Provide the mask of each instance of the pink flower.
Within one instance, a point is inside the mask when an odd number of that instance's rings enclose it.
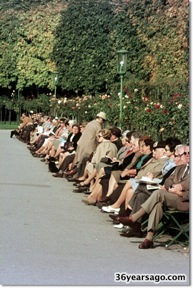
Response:
[[[149,108],[148,107],[147,112],[151,113],[149,112],[151,112],[153,111]]]
[[[176,93],[173,95],[173,99],[179,98],[182,94],[180,93]]]
[[[160,107],[160,104],[156,104],[153,106],[157,109],[161,108]]]

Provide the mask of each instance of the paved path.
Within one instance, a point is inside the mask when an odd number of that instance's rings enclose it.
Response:
[[[143,251],[137,248],[138,244],[140,239],[134,238],[138,243],[131,243],[129,239],[120,237],[118,231],[114,229],[108,215],[100,212],[99,208],[84,205],[81,200],[85,195],[72,193],[73,184],[64,179],[53,178],[46,165],[37,158],[32,157],[25,144],[15,138],[9,139],[10,131],[0,130],[0,230],[1,234],[0,247],[0,285],[56,285],[97,285],[127,285],[123,282],[114,283],[114,272],[125,272],[129,274],[186,274],[186,282],[163,282],[159,284],[173,286],[189,284],[189,255],[175,250],[168,250],[159,246],[153,249]],[[130,282],[130,286],[137,286],[144,285],[149,287],[159,285],[155,283],[142,281],[144,282]]]

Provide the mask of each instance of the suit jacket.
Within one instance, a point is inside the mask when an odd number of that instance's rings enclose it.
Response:
[[[172,184],[181,184],[183,189],[183,195],[179,197],[179,201],[182,202],[189,201],[189,184],[190,186],[189,179],[190,181],[189,173],[184,175],[184,171],[185,171],[187,166],[188,165],[184,164],[176,167],[175,171],[166,179],[164,184],[166,189],[168,190],[171,185],[172,187]]]
[[[162,169],[164,164],[168,159],[167,157],[159,158],[161,159],[156,159],[152,157],[152,158],[143,165],[139,171],[136,177],[138,179],[139,179],[143,176],[147,176],[145,175],[149,172],[152,172],[153,176],[153,178],[161,178],[162,176]]]

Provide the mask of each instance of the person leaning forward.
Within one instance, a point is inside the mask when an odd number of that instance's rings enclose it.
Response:
[[[78,168],[80,166],[82,161],[85,157],[89,157],[96,149],[98,143],[97,138],[99,132],[102,128],[102,124],[105,122],[106,118],[106,114],[104,112],[100,112],[96,115],[96,119],[93,120],[88,123],[87,124],[78,142],[77,151],[75,158],[73,162],[73,166],[75,166],[76,163]],[[82,175],[77,175],[80,176]]]

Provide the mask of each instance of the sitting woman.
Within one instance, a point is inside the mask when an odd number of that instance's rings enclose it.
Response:
[[[130,165],[128,162],[127,168],[126,168],[122,171],[123,170],[112,171],[110,179],[106,179],[109,183],[109,191],[113,190],[111,191],[113,192],[118,186],[118,180],[117,176],[115,180],[114,176],[115,172],[119,174],[116,175],[119,175],[119,180],[121,175],[126,170],[131,169],[131,173],[130,177],[134,177],[135,172],[134,169],[139,169],[139,165],[140,167],[144,162],[146,158],[146,162],[148,160],[147,159],[151,158],[151,150],[150,145],[153,146],[153,142],[154,141],[149,138],[145,139],[147,140],[142,140],[148,136],[143,136],[139,139],[139,143],[137,142],[136,141],[133,149],[132,154],[130,154]],[[92,192],[85,200],[82,200],[85,204],[92,205],[101,200],[103,187],[100,182],[98,185]],[[144,141],[148,141],[148,145],[149,149],[147,149],[146,155],[145,159],[143,156],[141,146]],[[109,198],[109,193],[105,198]],[[140,148],[141,151],[139,151],[139,146]]]
[[[72,128],[72,132],[69,134],[67,139],[63,146],[59,146],[56,152],[55,157],[56,159],[59,155],[59,158],[58,163],[56,163],[59,168],[62,164],[64,160],[68,155],[73,153],[74,154],[77,148],[77,143],[82,134],[80,131],[80,128],[78,124],[73,124]]]
[[[110,141],[111,135],[111,131],[108,129],[103,129],[99,131],[98,140],[99,145],[98,145],[90,162],[88,162],[85,168],[83,179],[86,178],[86,180],[82,182],[79,183],[80,187],[87,186],[93,183],[97,172],[96,167],[97,163],[99,163],[102,158],[106,156],[110,157],[111,158],[115,157],[117,153],[117,148],[115,144]]]
[[[53,145],[54,140],[57,140],[57,142],[64,139],[65,138],[66,140],[68,136],[68,132],[66,126],[68,123],[66,122],[68,121],[63,118],[61,118],[60,121],[60,123],[56,132],[55,133],[51,132],[49,138],[45,139],[44,144],[32,155],[35,157],[39,157],[43,156],[43,157],[47,155],[45,154],[48,154]]]

